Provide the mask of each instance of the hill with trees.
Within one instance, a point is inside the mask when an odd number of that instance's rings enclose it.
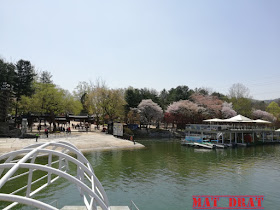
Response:
[[[279,128],[280,110],[280,100],[270,101],[260,101],[252,99],[250,95],[250,90],[242,84],[238,83],[232,85],[228,91],[227,95],[217,92],[213,92],[207,88],[198,88],[192,89],[185,85],[181,85],[168,90],[164,89],[159,92],[153,89],[129,87],[125,89],[113,89],[108,87],[104,81],[99,80],[87,82],[81,81],[72,93],[59,87],[59,86],[53,83],[51,73],[47,71],[39,72],[28,60],[20,60],[15,63],[7,62],[3,59],[0,59],[0,85],[10,84],[9,102],[2,104],[10,115],[16,116],[33,113],[50,116],[49,122],[54,124],[55,116],[64,116],[70,114],[94,116],[97,125],[110,122],[114,122],[137,123],[146,126],[154,125],[159,127],[160,123],[166,127],[170,126],[180,128],[184,128],[185,124],[190,123],[201,123],[204,119],[215,118],[228,118],[240,114],[251,118],[268,120],[274,123]],[[4,97],[3,89],[0,94],[0,97]]]

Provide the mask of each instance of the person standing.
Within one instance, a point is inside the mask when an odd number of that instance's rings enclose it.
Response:
[[[49,129],[45,128],[45,133],[48,139],[48,130]]]
[[[35,136],[36,136],[36,142],[38,142],[39,134],[37,132]]]

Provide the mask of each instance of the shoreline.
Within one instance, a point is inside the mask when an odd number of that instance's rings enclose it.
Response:
[[[41,135],[37,143],[35,138],[27,138],[23,139],[17,138],[0,138],[0,154],[2,154],[21,149],[32,144],[52,141],[56,142],[63,141],[68,142],[76,146],[81,152],[85,153],[93,151],[105,151],[114,150],[121,149],[119,150],[128,149],[138,149],[145,148],[145,146],[139,143],[134,144],[132,141],[117,138],[111,135],[100,133],[95,132],[83,133],[74,133],[68,134],[50,134],[48,139],[45,135]]]

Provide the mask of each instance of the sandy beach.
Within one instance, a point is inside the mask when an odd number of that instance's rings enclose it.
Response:
[[[69,142],[75,145],[79,149],[83,152],[102,150],[127,149],[136,149],[145,148],[142,144],[136,142],[136,145],[131,141],[126,140],[114,137],[114,136],[103,133],[97,132],[88,132],[90,133],[82,132],[73,132],[70,134],[50,134],[48,138],[44,135],[41,135],[38,139],[38,143],[53,141],[57,142],[60,141],[64,141]],[[37,143],[35,138],[30,139],[8,138],[0,138],[0,154],[1,154],[16,150],[21,149],[29,145]]]

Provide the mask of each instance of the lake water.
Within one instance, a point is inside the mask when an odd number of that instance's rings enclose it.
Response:
[[[192,195],[264,195],[263,206],[267,209],[280,209],[280,145],[270,145],[254,147],[219,150],[211,150],[197,149],[181,146],[179,141],[159,141],[150,139],[141,141],[147,149],[97,152],[92,152],[85,155],[92,164],[96,174],[107,192],[111,205],[117,206],[130,204],[130,200],[133,200],[140,209],[151,210],[158,209],[162,210],[167,209],[192,209],[193,202]],[[35,198],[50,202],[57,199],[58,207],[61,208],[66,204],[71,205],[82,205],[83,203],[74,185],[72,186],[60,179],[57,183],[43,192],[41,196]]]

